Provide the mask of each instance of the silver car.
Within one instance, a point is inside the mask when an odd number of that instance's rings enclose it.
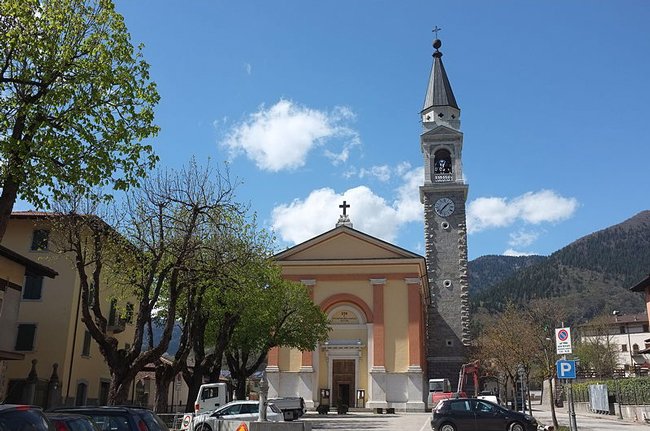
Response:
[[[201,414],[194,417],[194,431],[211,431],[218,430],[217,421],[224,420],[257,421],[259,416],[259,401],[253,400],[235,400],[220,407],[213,412],[208,414]],[[284,416],[282,411],[272,403],[268,403],[267,408],[267,420],[271,422],[284,422]]]

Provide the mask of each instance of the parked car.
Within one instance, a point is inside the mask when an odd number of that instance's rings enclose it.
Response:
[[[537,422],[535,418],[529,415],[509,410],[489,401],[465,398],[440,400],[432,414],[431,424],[433,431],[472,431],[476,430],[487,431],[537,431]]]
[[[40,407],[26,405],[4,404],[0,404],[0,431],[20,431],[24,430],[35,431],[55,431],[54,425],[47,418],[42,411]]]
[[[61,412],[81,414],[92,418],[99,428],[100,431],[170,431],[167,426],[155,413],[150,410],[145,408],[126,406],[82,406],[80,407],[62,407],[51,410],[53,412]]]
[[[91,417],[84,415],[73,413],[62,413],[46,412],[46,415],[50,421],[54,424],[56,431],[101,431]]]
[[[219,429],[217,425],[217,420],[229,420],[256,421],[259,416],[259,401],[249,400],[235,400],[220,407],[210,414],[201,414],[194,417],[194,431],[215,431]],[[272,403],[268,403],[267,410],[267,420],[271,422],[284,422],[284,417],[283,413],[277,406]]]
[[[285,421],[291,421],[299,418],[303,416],[306,412],[306,408],[304,400],[302,397],[284,397],[280,398],[272,398],[268,401],[276,406],[283,412]]]
[[[486,400],[498,405],[503,406],[503,404],[500,399],[497,395],[490,391],[483,391],[478,394],[477,399]]]

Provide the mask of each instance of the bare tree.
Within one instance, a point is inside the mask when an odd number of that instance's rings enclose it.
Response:
[[[73,256],[81,287],[81,307],[83,320],[93,339],[97,342],[111,373],[109,405],[126,402],[131,384],[137,373],[147,364],[155,362],[167,350],[176,319],[179,302],[187,287],[192,262],[205,246],[201,239],[225,208],[234,208],[234,190],[228,174],[209,167],[202,168],[192,161],[180,171],[158,172],[127,197],[119,218],[112,227],[95,215],[80,215],[72,202],[66,217],[59,217],[61,231],[66,233],[61,249]],[[137,309],[133,310],[134,336],[129,348],[120,348],[108,323],[107,315],[100,297],[108,292],[112,295],[137,298]],[[161,340],[153,340],[153,316],[162,314],[165,320]]]

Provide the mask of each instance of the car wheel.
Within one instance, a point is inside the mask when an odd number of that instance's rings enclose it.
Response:
[[[440,431],[456,431],[456,427],[452,424],[448,423],[444,423],[440,428]]]
[[[519,423],[515,422],[516,423],[512,423],[509,428],[509,431],[525,431],[525,429],[523,425]]]
[[[212,431],[210,426],[206,424],[199,424],[195,429],[195,431]]]

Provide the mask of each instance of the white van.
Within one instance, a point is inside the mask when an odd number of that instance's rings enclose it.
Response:
[[[195,403],[195,414],[198,414],[212,412],[219,407],[225,404],[229,401],[228,390],[226,383],[210,383],[201,385]]]

